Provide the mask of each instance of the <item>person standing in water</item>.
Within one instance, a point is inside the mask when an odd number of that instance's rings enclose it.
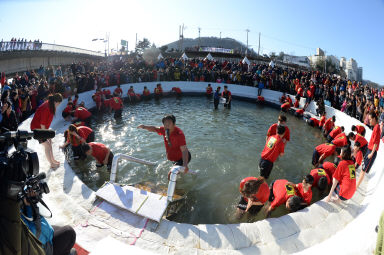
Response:
[[[184,172],[187,173],[189,169],[188,164],[191,159],[191,154],[188,149],[186,143],[185,136],[183,132],[180,128],[176,126],[176,117],[173,115],[166,115],[162,120],[163,126],[159,127],[152,126],[140,125],[137,128],[146,130],[151,132],[155,132],[159,135],[162,135],[164,138],[164,142],[166,150],[167,159],[171,161],[176,165],[184,167]]]
[[[220,100],[221,96],[220,95],[220,91],[221,87],[220,86],[218,87],[217,88],[214,94],[214,109],[217,110],[218,108],[218,107]]]
[[[230,109],[231,107],[231,102],[232,98],[231,93],[228,89],[227,85],[224,86],[224,91],[222,93],[222,97],[226,99],[226,101],[224,105],[225,108]]]

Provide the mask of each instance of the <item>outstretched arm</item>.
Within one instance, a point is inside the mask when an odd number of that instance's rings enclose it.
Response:
[[[142,125],[142,124],[137,127],[139,129],[144,129],[151,132],[158,132],[159,128],[154,126],[150,126]]]

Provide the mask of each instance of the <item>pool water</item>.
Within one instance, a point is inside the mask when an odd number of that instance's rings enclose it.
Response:
[[[97,114],[94,118],[92,125],[95,132],[97,142],[101,142],[110,147],[114,154],[123,153],[142,159],[159,162],[157,166],[152,167],[124,161],[119,164],[117,179],[117,183],[133,184],[145,181],[157,184],[167,185],[167,174],[172,165],[166,158],[163,138],[155,133],[135,128],[140,124],[160,126],[162,117],[166,114],[174,114],[177,120],[176,125],[182,129],[186,137],[187,145],[192,155],[192,159],[189,165],[190,169],[198,174],[185,176],[177,185],[189,191],[182,210],[171,220],[193,224],[228,223],[240,222],[234,218],[237,204],[240,199],[239,186],[240,181],[247,176],[259,176],[258,165],[261,153],[264,147],[267,131],[270,125],[276,122],[280,111],[274,108],[243,101],[234,100],[230,110],[224,109],[221,104],[219,110],[213,110],[213,101],[204,97],[183,97],[181,98],[164,98],[158,101],[147,101],[136,104],[125,104],[122,120],[115,120],[112,114]],[[305,122],[287,113],[288,120],[287,124],[291,132],[291,141],[286,145],[285,155],[277,160],[267,183],[277,179],[287,179],[295,183],[301,182],[303,176],[312,170],[311,160],[314,147],[326,141],[319,130],[308,126]],[[72,163],[73,168],[82,180],[92,189],[97,190],[105,181],[109,180],[109,175],[105,168],[97,169],[93,160],[88,160]],[[262,210],[258,215],[245,217],[241,220],[250,222],[266,218]],[[273,218],[287,213],[286,209],[281,207],[272,213]],[[314,190],[314,200],[319,199],[319,194]]]

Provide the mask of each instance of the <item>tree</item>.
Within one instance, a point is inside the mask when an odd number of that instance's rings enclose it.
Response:
[[[157,48],[154,42],[153,43],[151,47],[152,48]]]
[[[338,74],[339,74],[339,72],[336,66],[328,59],[322,58],[318,58],[314,66],[315,70],[323,72],[326,71],[327,73]]]
[[[150,47],[150,43],[148,39],[147,38],[143,38],[143,40],[138,42],[137,47],[136,45],[135,52],[136,52],[140,54],[141,54],[145,51],[144,50]]]
[[[277,59],[281,60],[282,61],[283,61],[285,53],[282,51],[281,51],[278,56]]]
[[[160,50],[163,54],[164,53],[168,50],[168,46],[166,45],[162,46],[161,45]]]
[[[276,57],[276,53],[275,52],[271,52],[270,54],[270,58],[273,59],[277,58]]]

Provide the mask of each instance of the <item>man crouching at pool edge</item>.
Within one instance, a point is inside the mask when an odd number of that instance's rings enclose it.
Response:
[[[137,127],[138,128],[144,129],[151,132],[155,132],[159,135],[163,135],[165,147],[166,149],[167,159],[171,161],[176,165],[184,167],[184,173],[187,173],[189,169],[188,164],[191,159],[191,154],[188,149],[186,143],[185,137],[183,132],[180,128],[176,126],[176,117],[173,115],[166,115],[162,120],[163,126],[159,127],[142,125],[142,124]],[[168,178],[169,178],[170,173],[169,171]]]

